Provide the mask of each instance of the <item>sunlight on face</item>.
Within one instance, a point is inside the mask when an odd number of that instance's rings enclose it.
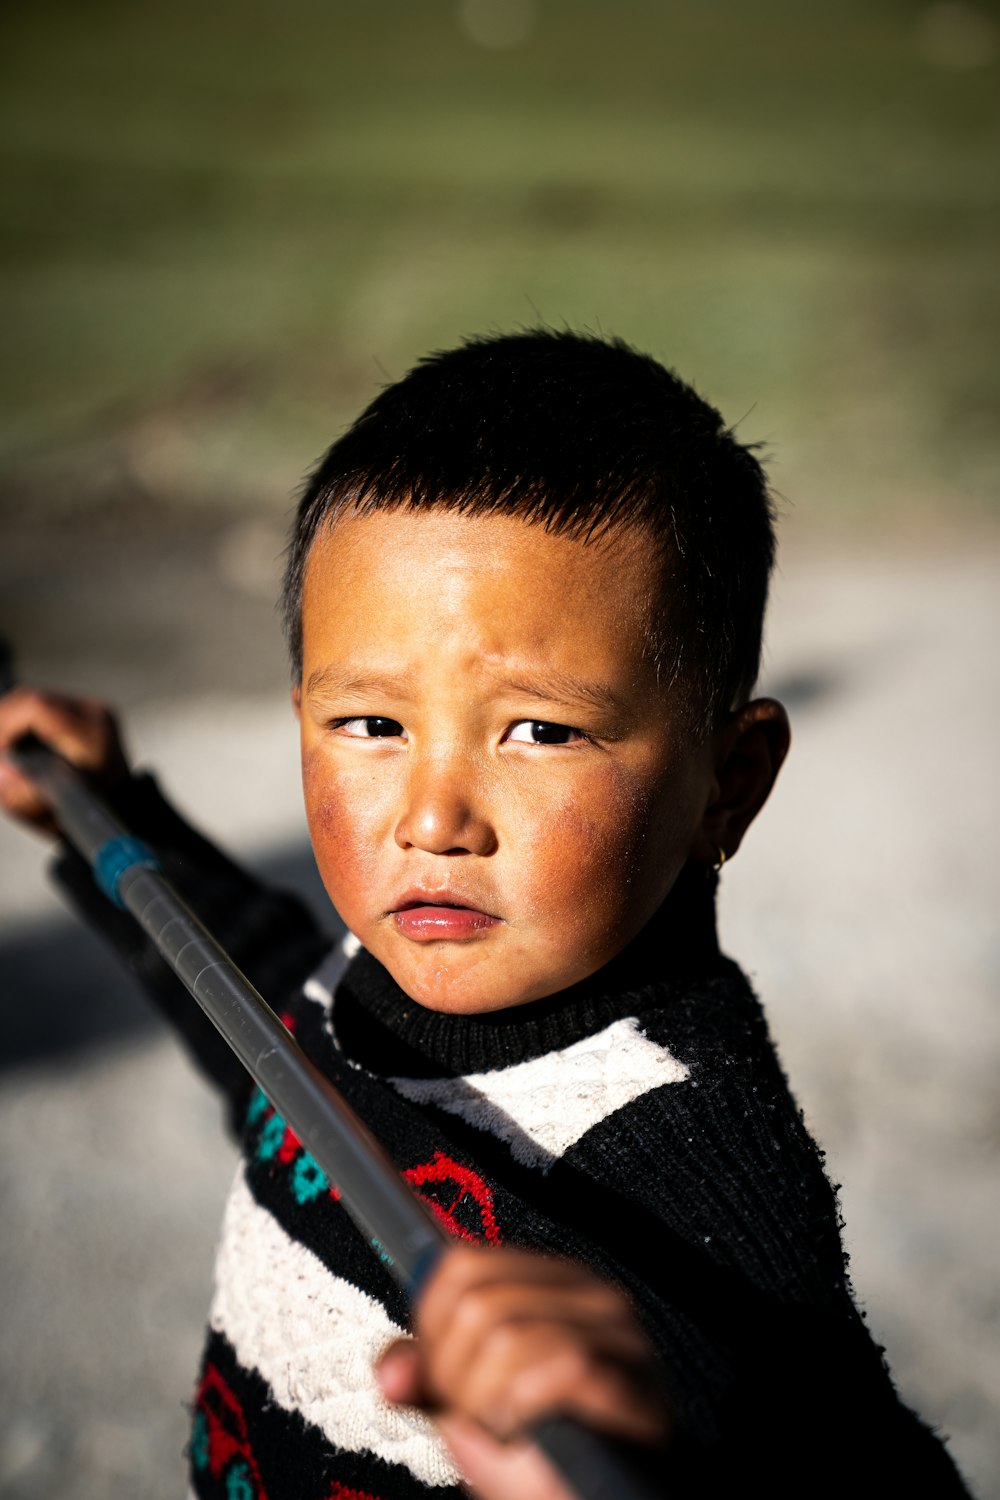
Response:
[[[683,714],[657,684],[647,645],[656,578],[644,534],[627,530],[586,545],[518,519],[403,510],[341,519],[313,544],[303,597],[304,654],[300,717],[305,800],[313,846],[326,889],[343,920],[413,999],[437,1011],[473,1013],[514,1006],[558,991],[594,972],[625,946],[662,902],[688,855],[713,783],[710,754],[691,740]]]

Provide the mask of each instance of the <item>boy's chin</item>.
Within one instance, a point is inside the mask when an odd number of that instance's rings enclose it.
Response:
[[[518,1007],[556,992],[560,986],[546,988],[540,983],[538,987],[531,986],[525,989],[498,988],[496,984],[469,983],[457,978],[440,977],[428,983],[409,975],[392,974],[401,989],[415,1002],[425,1008],[443,1015],[472,1016],[487,1014]]]
[[[427,1009],[441,1014],[475,1016],[515,1008],[557,993],[585,975],[574,975],[568,978],[540,966],[514,970],[498,958],[481,951],[486,945],[441,944],[422,945],[417,953],[400,952],[393,943],[388,952],[373,952],[410,999]]]

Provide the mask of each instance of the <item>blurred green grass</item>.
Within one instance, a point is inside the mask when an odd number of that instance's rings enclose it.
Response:
[[[42,1],[7,6],[0,92],[0,302],[6,354],[0,379],[0,474],[9,503],[58,508],[137,489],[150,497],[281,510],[305,469],[384,379],[465,333],[542,320],[623,334],[675,366],[772,452],[776,485],[817,518],[976,516],[995,509],[1000,439],[1000,152],[999,26],[996,8],[977,10],[985,39],[979,65],[946,66],[923,41],[929,16],[963,9],[887,0],[839,3],[543,0],[521,46],[493,51],[472,42],[453,3],[315,0],[148,0]]]

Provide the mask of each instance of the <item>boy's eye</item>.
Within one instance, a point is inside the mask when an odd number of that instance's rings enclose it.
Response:
[[[351,737],[368,738],[401,737],[405,732],[401,722],[386,717],[372,716],[340,720],[334,726],[338,731]]]
[[[566,725],[543,721],[525,721],[516,722],[509,731],[507,738],[512,741],[542,745],[565,745],[582,738],[580,731]]]

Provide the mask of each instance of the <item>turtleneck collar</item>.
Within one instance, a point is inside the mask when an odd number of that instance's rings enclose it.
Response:
[[[454,1076],[506,1067],[571,1044],[604,1028],[623,1015],[639,1013],[655,997],[662,1004],[665,985],[672,989],[722,963],[716,935],[715,912],[716,878],[699,867],[687,866],[658,912],[622,952],[589,978],[553,996],[495,1012],[467,1016],[430,1011],[407,996],[378,961],[362,949],[354,959],[336,992],[333,1028],[339,1047],[354,1062],[377,1074],[416,1077]]]

